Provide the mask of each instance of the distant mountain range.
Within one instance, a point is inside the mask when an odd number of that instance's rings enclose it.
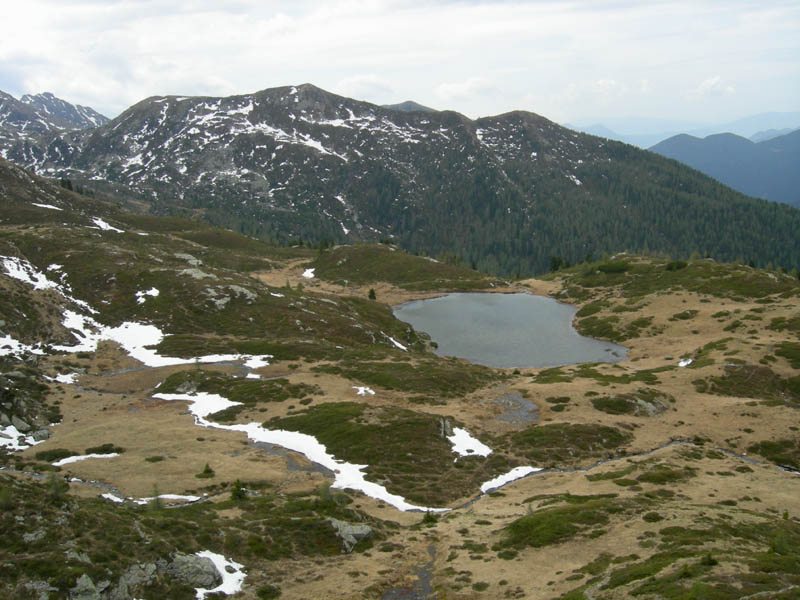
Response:
[[[96,127],[106,124],[110,120],[89,107],[72,104],[55,96],[49,92],[33,95],[25,95],[19,100],[0,90],[0,156],[21,164],[31,164],[43,159],[44,149],[66,132]]]
[[[572,131],[533,113],[519,111],[473,120],[452,111],[432,111],[408,102],[388,108],[331,94],[307,83],[229,97],[158,96],[142,100],[109,122],[83,129],[65,127],[56,131],[34,106],[4,95],[0,111],[5,137],[0,138],[0,155],[44,175],[69,179],[103,192],[109,189],[138,206],[159,214],[188,214],[249,235],[277,241],[346,242],[389,238],[410,251],[461,259],[487,272],[508,274],[546,272],[553,256],[572,263],[604,252],[650,250],[682,255],[697,251],[725,260],[745,259],[791,267],[800,264],[795,232],[800,230],[800,210],[745,197],[703,175],[666,158],[613,141]],[[52,114],[57,103],[46,104]]]
[[[685,134],[672,137],[652,147],[652,151],[686,164],[747,195],[790,204],[800,209],[800,129],[788,134],[769,138],[758,143],[730,133],[709,136],[702,139]]]
[[[742,118],[734,121],[721,123],[704,123],[658,119],[634,118],[617,118],[598,120],[586,120],[564,125],[572,129],[628,143],[643,148],[648,148],[675,135],[684,134],[700,137],[723,133],[733,133],[757,142],[788,133],[800,127],[800,112],[775,112],[763,113]]]

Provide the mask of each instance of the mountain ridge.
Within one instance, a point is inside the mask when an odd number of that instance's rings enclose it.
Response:
[[[729,260],[741,258],[792,266],[800,262],[800,251],[785,230],[798,216],[738,195],[689,170],[630,146],[571,131],[529,111],[515,111],[474,120],[453,111],[421,112],[395,110],[329,93],[309,83],[226,97],[156,96],[140,101],[101,127],[66,133],[10,158],[47,176],[74,179],[95,187],[108,183],[158,214],[192,214],[236,231],[285,243],[298,240],[340,242],[389,238],[410,251],[454,255],[487,271],[508,274],[546,271],[554,254],[574,263],[593,253],[646,249],[685,255],[695,250]],[[765,247],[757,237],[768,229],[777,238]],[[747,222],[749,231],[738,231]]]
[[[672,137],[654,146],[650,150],[684,163],[703,172],[725,184],[747,195],[785,203],[800,208],[800,175],[796,166],[800,163],[800,129],[790,133],[757,142],[730,133],[713,135],[701,138],[684,134]]]

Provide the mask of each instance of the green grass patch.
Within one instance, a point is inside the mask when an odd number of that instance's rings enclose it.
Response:
[[[73,456],[78,456],[80,453],[71,450],[60,448],[56,448],[54,449],[44,450],[36,452],[35,455],[36,459],[45,462],[51,463]]]
[[[570,462],[586,457],[606,455],[628,443],[631,438],[630,434],[614,427],[593,425],[560,423],[533,426],[511,435],[515,450],[537,464],[547,465]]]
[[[193,390],[201,392],[218,394],[230,400],[241,404],[210,415],[211,421],[232,422],[240,412],[262,403],[279,402],[322,394],[320,386],[301,383],[294,384],[284,378],[263,380],[234,377],[220,372],[197,369],[173,373],[158,388],[159,393],[175,393],[181,390]]]
[[[424,359],[414,362],[386,362],[351,360],[343,360],[336,364],[315,366],[314,371],[334,374],[368,385],[394,390],[437,397],[456,397],[472,392],[490,383],[504,379],[505,375],[481,365],[475,365],[453,359]]]
[[[591,399],[592,406],[596,409],[609,414],[619,415],[623,414],[637,416],[653,416],[663,413],[667,408],[670,402],[675,402],[674,398],[653,388],[642,388],[633,392],[618,394],[607,397],[596,397]]]
[[[725,367],[723,375],[694,381],[695,388],[698,392],[713,394],[766,400],[772,405],[782,404],[794,407],[800,406],[800,376],[783,378],[767,367],[744,364],[730,364]]]
[[[776,440],[767,440],[756,443],[748,447],[748,453],[757,454],[773,463],[782,466],[786,466],[795,469],[800,469],[800,441],[796,439],[780,439]]]
[[[580,533],[592,528],[608,524],[610,515],[622,512],[624,507],[617,501],[607,498],[599,498],[576,504],[545,508],[515,520],[504,529],[504,539],[497,544],[496,549],[533,547],[537,548],[559,543],[573,538]]]

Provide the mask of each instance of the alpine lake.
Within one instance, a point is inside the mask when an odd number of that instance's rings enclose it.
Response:
[[[571,324],[578,309],[550,298],[523,293],[451,293],[444,296],[405,303],[394,308],[394,313],[397,318],[412,325],[416,330],[426,332],[437,345],[436,354],[462,358],[474,363],[492,367],[511,368],[533,368],[592,362],[618,362],[627,358],[627,349],[613,343],[580,336]]]

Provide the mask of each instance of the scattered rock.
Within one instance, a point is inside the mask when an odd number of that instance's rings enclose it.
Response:
[[[368,525],[358,524],[353,524],[329,517],[327,519],[331,524],[337,534],[341,539],[343,544],[343,552],[350,553],[357,543],[362,540],[369,538],[373,530]]]
[[[87,554],[83,552],[78,552],[70,549],[65,552],[65,555],[68,561],[69,560],[91,564],[91,560]]]
[[[445,418],[440,418],[440,436],[443,438],[447,438],[453,435],[452,425],[449,420]]]
[[[12,424],[18,431],[22,433],[26,433],[31,430],[31,426],[26,422],[14,414],[11,419]]]
[[[133,596],[132,589],[144,585],[151,583],[157,575],[158,570],[156,565],[152,563],[147,563],[131,566],[121,575],[117,585],[112,591],[109,596],[109,600],[128,600]]]
[[[184,269],[178,272],[178,274],[187,275],[195,279],[201,280],[207,278],[214,279],[214,280],[218,279],[215,275],[207,273],[197,268],[187,268],[189,269]]]
[[[214,564],[209,558],[192,555],[177,554],[167,568],[167,573],[171,576],[195,588],[213,588],[217,586],[221,583],[222,579]]]
[[[24,587],[29,590],[39,593],[38,600],[48,600],[50,597],[50,592],[58,592],[58,588],[51,586],[47,581],[32,581],[24,584]]]
[[[245,297],[248,301],[252,301],[257,299],[257,294],[248,289],[238,285],[228,285],[227,287],[232,291],[238,296],[240,295]]]
[[[34,441],[43,441],[49,439],[51,434],[49,429],[42,429],[35,431],[32,435]]]
[[[40,529],[30,533],[23,534],[23,540],[27,543],[32,543],[37,541],[45,537],[46,533],[44,529]]]
[[[84,573],[78,579],[74,588],[70,589],[69,596],[71,600],[101,600],[100,594],[92,580],[88,575]]]
[[[199,266],[203,263],[200,260],[190,254],[186,253],[175,253],[174,256],[184,260],[193,266]]]
[[[12,371],[11,371],[4,374],[5,377],[11,379],[22,379],[26,378],[26,375],[20,371],[16,370]]]
[[[4,413],[0,413],[0,426],[7,426],[11,424],[11,421],[8,416]]]
[[[196,385],[192,382],[186,381],[176,387],[176,393],[185,394],[192,394],[196,392]]]

